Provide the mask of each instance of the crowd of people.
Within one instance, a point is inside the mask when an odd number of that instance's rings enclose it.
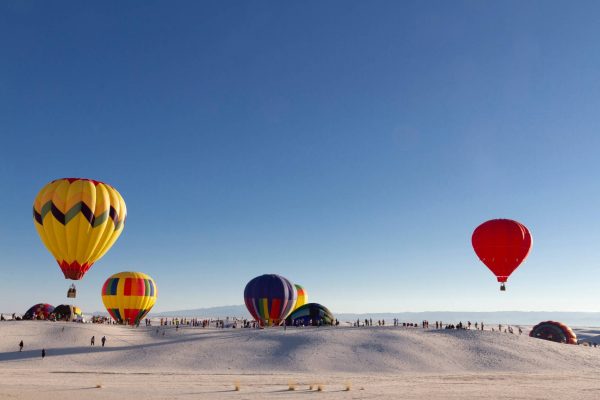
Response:
[[[19,352],[22,352],[25,346],[25,344],[23,340],[19,340],[21,341],[18,344]],[[107,340],[106,336],[101,337],[101,347],[105,347]],[[42,361],[46,356],[46,352],[45,348],[41,348],[41,355]],[[90,340],[90,346],[95,346],[95,335],[93,335]],[[64,332],[64,328],[63,326],[62,332]]]

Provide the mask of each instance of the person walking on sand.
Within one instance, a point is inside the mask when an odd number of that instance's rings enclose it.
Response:
[[[22,351],[24,344],[22,339],[19,344],[19,352],[23,352]]]
[[[45,349],[42,349],[42,360],[45,358],[46,354],[46,353]]]
[[[103,347],[105,346],[106,338],[104,335],[101,339],[102,347]]]
[[[91,339],[91,346],[95,346],[95,336],[92,336]]]

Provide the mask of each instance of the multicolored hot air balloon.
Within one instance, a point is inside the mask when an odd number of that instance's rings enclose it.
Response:
[[[42,319],[46,319],[54,312],[54,308],[52,305],[45,303],[38,303],[27,310],[25,314],[23,315],[23,319],[28,320]]]
[[[82,312],[80,308],[76,306],[66,304],[62,304],[55,307],[53,313],[57,320],[72,321],[78,317],[82,317]]]
[[[553,321],[544,321],[534,326],[530,332],[530,337],[538,338],[561,343],[572,344],[578,344],[576,335],[568,326],[562,323]]]
[[[72,178],[54,180],[42,188],[34,201],[33,212],[34,223],[41,240],[57,261],[66,279],[80,280],[92,265],[106,253],[122,233],[127,212],[125,203],[119,192],[110,185],[90,179]]]
[[[478,257],[496,276],[501,285],[501,290],[505,290],[505,283],[511,274],[525,259],[529,253],[532,245],[532,237],[528,229],[522,224],[516,221],[507,219],[495,219],[483,223],[476,228],[472,236],[472,245]]]
[[[290,313],[295,305],[297,298],[297,294],[295,286],[288,280],[280,275],[272,274],[265,274],[251,280],[246,286],[244,292],[244,298],[247,309],[256,321],[262,326],[271,326],[281,324]]]
[[[113,319],[119,324],[136,325],[146,316],[156,302],[157,296],[157,288],[153,279],[146,274],[139,272],[120,272],[109,277],[102,287],[102,300],[106,309]]]
[[[295,310],[304,305],[307,304],[308,299],[306,291],[301,285],[295,284],[293,285],[296,287],[297,295],[297,299],[294,307],[293,310]]]
[[[317,303],[308,303],[293,311],[286,319],[286,324],[296,326],[308,326],[331,325],[335,324],[335,318],[329,309],[322,305]]]

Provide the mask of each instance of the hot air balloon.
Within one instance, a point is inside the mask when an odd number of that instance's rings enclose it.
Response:
[[[544,321],[534,326],[530,332],[530,337],[538,338],[566,344],[577,344],[577,338],[574,332],[566,325],[562,323],[553,321]]]
[[[53,313],[57,320],[69,321],[73,321],[78,317],[82,317],[82,312],[80,308],[76,306],[64,304],[55,307]]]
[[[66,279],[78,280],[82,278],[92,265],[108,251],[123,231],[127,211],[125,203],[119,192],[110,185],[90,179],[72,178],[54,180],[42,188],[35,199],[33,209],[34,224],[43,243],[57,261]],[[74,297],[74,293],[70,290],[69,297]]]
[[[295,310],[307,303],[308,298],[307,295],[306,291],[301,285],[295,284],[296,289],[297,293],[297,299],[294,307],[293,310]]]
[[[139,272],[120,272],[109,277],[104,284],[102,288],[102,300],[106,309],[113,319],[119,324],[136,325],[146,316],[156,302],[157,296],[157,288],[153,279],[146,274]]]
[[[522,224],[516,221],[507,219],[495,219],[483,223],[476,228],[472,236],[472,245],[477,255],[480,259],[496,276],[501,285],[500,290],[505,291],[505,283],[513,271],[522,263],[529,253],[532,245],[532,238],[528,229]]]
[[[52,305],[45,303],[39,303],[29,308],[23,316],[24,320],[48,319],[50,315],[54,312],[54,308]]]
[[[333,325],[335,321],[335,318],[329,309],[322,305],[317,303],[308,303],[293,311],[286,320],[286,324],[296,326],[304,326]]]
[[[281,324],[290,313],[296,303],[297,295],[295,286],[288,280],[280,275],[270,274],[265,274],[251,280],[246,286],[244,292],[244,298],[246,306],[250,313],[259,324],[261,326],[271,326]]]

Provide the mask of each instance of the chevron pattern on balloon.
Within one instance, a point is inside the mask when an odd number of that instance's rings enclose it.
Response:
[[[65,213],[64,213],[51,201],[47,201],[42,207],[40,212],[37,211],[34,206],[33,212],[35,220],[42,226],[44,219],[50,211],[56,220],[63,225],[67,224],[80,213],[81,213],[90,224],[94,228],[104,223],[109,219],[113,221],[114,229],[118,230],[124,222],[124,218],[121,220],[116,210],[111,206],[105,211],[97,215],[95,215],[87,204],[82,201],[76,204]]]

